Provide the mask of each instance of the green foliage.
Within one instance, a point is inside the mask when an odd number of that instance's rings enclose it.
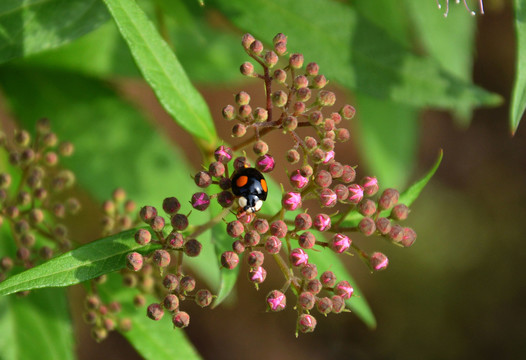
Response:
[[[526,65],[524,59],[526,51],[526,7],[523,1],[519,0],[514,0],[515,12],[515,25],[517,37],[517,46],[516,75],[510,112],[510,126],[511,132],[513,135],[516,131],[526,108]]]

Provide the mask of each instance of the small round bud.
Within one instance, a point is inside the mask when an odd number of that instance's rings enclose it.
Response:
[[[268,152],[269,148],[267,144],[267,143],[262,140],[258,140],[253,146],[253,150],[256,155],[259,156],[265,155]]]
[[[287,131],[292,131],[296,129],[298,124],[297,118],[294,116],[289,116],[283,120],[283,129]]]
[[[333,187],[333,190],[337,197],[338,201],[344,201],[348,198],[349,192],[347,186],[346,186],[343,184],[338,184]]]
[[[301,175],[302,175],[309,178],[310,177],[313,175],[313,168],[309,165],[305,165],[301,167],[300,170]]]
[[[34,153],[33,149],[24,149],[21,154],[20,157],[21,162],[26,165],[32,162],[35,158],[35,151]]]
[[[348,120],[353,118],[356,112],[355,108],[353,106],[346,104],[348,105],[344,105],[340,111],[340,115],[341,114],[343,118],[348,119]]]
[[[395,242],[399,242],[403,240],[404,232],[404,231],[403,227],[397,224],[393,225],[392,225],[388,235],[391,240]]]
[[[271,224],[270,229],[270,233],[275,236],[281,239],[285,237],[288,231],[288,230],[287,226],[285,222],[281,220],[276,220]]]
[[[384,217],[381,217],[376,220],[376,227],[379,232],[383,235],[384,235],[388,234],[391,230],[391,224],[390,220]]]
[[[250,252],[247,258],[247,263],[248,261],[249,266],[254,267],[258,267],[262,265],[264,261],[264,255],[262,252],[258,251],[253,251],[251,252]]]
[[[20,191],[17,196],[17,205],[24,206],[29,205],[31,202],[31,197],[29,193],[25,191]]]
[[[298,230],[308,230],[312,225],[312,219],[310,215],[306,213],[299,213],[295,218],[294,225],[295,223],[295,229]]]
[[[407,219],[409,211],[409,209],[406,205],[402,204],[396,204],[398,205],[394,206],[391,212],[391,217],[396,220],[403,220]]]
[[[359,212],[364,216],[369,217],[370,217],[376,213],[376,203],[370,199],[366,199],[361,202],[358,207]]]
[[[270,68],[271,68],[276,65],[279,60],[279,58],[277,54],[273,51],[269,51],[265,53],[264,57],[264,61],[266,65]]]
[[[251,99],[249,94],[247,92],[243,91],[242,91],[237,94],[236,93],[235,100],[236,104],[240,106],[249,104]]]
[[[286,44],[287,40],[287,38],[283,33],[279,33],[275,35],[273,39],[273,44],[275,44],[281,41],[285,42]]]
[[[313,247],[316,243],[316,239],[314,235],[310,232],[306,231],[299,236],[298,242],[300,246],[301,247],[305,249],[309,249]]]
[[[316,303],[316,307],[317,309],[320,313],[325,315],[331,312],[332,310],[332,301],[331,299],[327,297],[325,297],[318,299],[318,301]]]
[[[335,294],[340,296],[344,299],[350,299],[354,291],[353,287],[346,281],[341,281],[336,284],[334,288],[334,292]]]
[[[158,250],[154,251],[152,259],[154,264],[160,267],[166,267],[170,264],[171,258],[169,252],[165,250]]]
[[[365,236],[369,236],[373,234],[376,230],[376,227],[375,222],[372,218],[366,217],[364,217],[359,223],[358,227],[359,227],[360,232],[362,232]]]
[[[194,239],[189,239],[184,245],[184,252],[187,256],[191,257],[195,257],[199,255],[200,254],[202,249],[202,245],[198,240]]]
[[[238,240],[237,240],[232,243],[232,249],[235,253],[240,254],[244,252],[245,250],[245,246],[242,241]]]
[[[350,138],[350,133],[348,129],[342,128],[340,128],[335,130],[335,138],[340,142],[345,142],[349,140]]]
[[[165,219],[162,217],[160,216],[156,216],[151,220],[150,225],[153,231],[157,232],[161,232],[163,229],[165,225]]]
[[[235,117],[235,110],[233,106],[231,105],[226,105],[222,110],[222,115],[225,120],[230,121],[234,119]]]
[[[101,305],[101,300],[97,295],[89,294],[85,299],[84,305],[86,309],[90,310],[94,310],[98,309]]]
[[[333,236],[329,242],[329,246],[334,252],[338,253],[342,253],[346,251],[350,246],[352,242],[350,238],[343,234],[338,233]]]
[[[183,231],[188,227],[189,223],[187,216],[182,214],[177,214],[171,217],[171,224],[174,230],[179,231]]]
[[[297,116],[303,114],[307,110],[306,107],[305,103],[300,101],[301,102],[295,102],[293,106],[293,115]]]
[[[234,202],[234,195],[229,191],[222,191],[222,192],[218,194],[217,200],[220,205],[224,208],[231,207]]]
[[[148,230],[144,229],[139,229],[135,234],[135,241],[140,245],[145,245],[151,242],[151,234]]]
[[[323,120],[323,114],[319,111],[315,111],[311,113],[309,117],[309,121],[312,125],[317,126],[322,124]]]
[[[348,188],[349,194],[347,200],[349,202],[352,204],[358,204],[363,198],[363,189],[360,185],[356,184],[351,184]]]
[[[31,252],[28,248],[24,247],[20,247],[17,251],[16,253],[16,257],[20,260],[25,261],[29,260],[30,256],[31,256]]]
[[[374,195],[378,192],[379,187],[378,182],[376,177],[365,177],[361,182],[362,188],[363,186],[365,196],[370,197]]]
[[[30,228],[30,227],[29,223],[25,220],[21,219],[22,220],[18,220],[14,225],[14,232],[17,234],[24,234],[28,232]]]
[[[181,278],[179,286],[180,290],[186,292],[192,292],[195,288],[196,284],[196,280],[191,276],[187,275]]]
[[[280,56],[284,55],[286,53],[287,49],[286,42],[284,41],[280,41],[274,44],[274,49],[277,55]]]
[[[0,260],[0,267],[3,271],[7,272],[7,271],[11,270],[14,264],[13,259],[12,259],[8,257],[2,257]]]
[[[370,257],[369,261],[372,268],[377,271],[384,270],[388,265],[388,260],[387,256],[382,253],[378,252],[374,252]]]
[[[299,248],[294,248],[296,249],[292,249],[289,257],[292,264],[292,265],[296,266],[300,266],[308,263],[308,255],[303,249]]]
[[[260,55],[263,52],[264,48],[264,47],[261,41],[257,40],[256,40],[251,43],[249,48],[252,53],[256,55]]]
[[[164,315],[164,310],[163,310],[161,305],[157,303],[152,303],[154,304],[149,305],[147,309],[147,316],[151,319],[157,321],[161,319]]]
[[[272,94],[272,102],[274,106],[278,107],[282,107],[286,105],[288,98],[288,97],[287,93],[281,90],[278,90]]]
[[[62,142],[59,146],[58,151],[61,156],[68,157],[72,155],[74,151],[74,146],[71,142],[65,141],[66,142]]]
[[[240,236],[244,232],[244,228],[243,224],[239,221],[235,220],[227,224],[227,232],[231,237],[236,238]]]
[[[285,209],[291,211],[293,211],[300,207],[302,203],[301,194],[296,192],[288,192],[283,196],[282,200],[282,204]]]
[[[27,131],[23,130],[19,130],[15,131],[15,137],[14,135],[15,142],[19,145],[24,147],[28,145],[31,139],[29,134]]]
[[[318,230],[323,232],[331,228],[331,218],[326,214],[319,214],[315,216],[313,223],[314,227]]]
[[[143,222],[148,223],[156,216],[157,216],[157,211],[155,207],[149,206],[145,206],[141,208],[140,213],[140,217]]]
[[[166,238],[166,242],[170,247],[174,249],[178,249],[182,247],[184,243],[184,238],[182,234],[175,232],[171,232]]]
[[[95,324],[98,317],[97,313],[95,311],[91,310],[86,312],[83,315],[84,320],[87,324],[91,325]]]
[[[249,280],[257,284],[263,283],[266,278],[267,272],[263,267],[259,266],[258,267],[254,267],[250,269],[249,274]]]
[[[301,273],[304,279],[309,280],[315,279],[318,273],[316,264],[312,264],[306,263],[308,264],[304,264],[301,268]]]
[[[324,162],[327,156],[326,152],[319,148],[316,148],[312,153],[312,157],[313,161],[317,164]]]
[[[287,74],[284,70],[280,69],[278,69],[274,71],[273,77],[276,81],[276,82],[280,84],[284,84],[287,78]]]
[[[334,207],[337,203],[337,196],[331,189],[325,188],[321,190],[320,195],[320,202],[323,207]]]
[[[322,149],[323,150],[327,152],[330,151],[334,150],[334,145],[335,147],[334,140],[333,140],[329,138],[324,138],[321,143],[320,146]]]
[[[5,189],[9,188],[10,185],[12,181],[12,178],[10,174],[6,173],[1,173],[0,176],[0,188]]]
[[[254,114],[253,114],[255,122],[263,122],[267,121],[268,117],[268,112],[266,109],[259,107],[258,107],[254,110]]]
[[[77,199],[72,197],[67,199],[66,202],[65,207],[66,205],[66,210],[71,214],[76,214],[80,211],[81,207],[80,201]]]
[[[183,311],[179,311],[179,312],[175,314],[172,318],[172,321],[175,327],[180,328],[185,328],[189,325],[190,319],[190,318],[189,314]]]
[[[303,66],[304,60],[303,54],[291,54],[289,59],[289,63],[291,67],[295,69],[299,69]]]
[[[202,211],[206,210],[210,204],[210,199],[208,195],[203,192],[199,192],[192,195],[191,202],[192,207],[197,210]]]
[[[212,301],[213,297],[211,292],[206,289],[202,289],[198,291],[197,292],[195,296],[195,303],[202,307],[206,307],[210,305]]]
[[[341,178],[343,182],[348,183],[349,183],[355,180],[356,176],[356,172],[354,168],[348,165],[344,165],[343,173]]]
[[[315,76],[312,82],[312,84],[313,88],[318,89],[324,88],[327,83],[327,81],[324,75],[318,75],[316,76]],[[330,105],[323,105],[326,106],[331,106],[335,103],[334,102]],[[334,100],[335,102],[335,98],[334,96]],[[326,98],[326,96],[323,97]]]
[[[399,198],[399,193],[396,189],[392,189],[391,188],[384,190],[378,201],[378,206],[380,210],[386,210],[390,209],[398,202]]]
[[[246,129],[245,125],[241,124],[242,123],[238,123],[234,125],[232,129],[232,136],[235,137],[241,137],[245,135],[246,133]]]
[[[410,247],[415,241],[417,236],[416,232],[412,229],[408,227],[404,228],[403,238],[401,242],[401,244],[405,247]]]
[[[22,245],[28,248],[32,248],[35,245],[36,239],[34,235],[29,233],[25,233],[20,237],[20,241]]]
[[[310,292],[306,291],[300,294],[298,298],[298,305],[303,309],[307,310],[311,310],[314,306],[316,302],[316,299],[314,294]]]
[[[247,76],[253,76],[254,74],[254,66],[252,63],[248,62],[244,62],[240,67],[240,71],[242,75]]]
[[[97,342],[100,342],[107,338],[108,334],[108,330],[102,327],[96,326],[91,329],[91,335],[93,339]]]
[[[319,70],[319,66],[317,63],[313,62],[310,63],[306,65],[306,74],[310,76],[314,76],[318,75]]]
[[[297,189],[303,189],[308,184],[309,180],[307,177],[303,176],[299,170],[295,170],[290,177],[290,181],[291,185],[295,187]]]
[[[228,147],[221,145],[215,150],[214,155],[215,159],[220,162],[224,164],[226,164],[233,158],[233,154],[232,150]]]
[[[237,157],[234,161],[234,168],[236,171],[246,167],[251,167],[249,160],[245,157],[243,156],[239,156],[241,157]]]
[[[298,75],[294,80],[294,84],[297,89],[304,88],[308,86],[309,84],[309,82],[306,76],[302,75]]]
[[[274,236],[269,236],[266,241],[265,244],[265,250],[271,254],[275,254],[279,253],[282,245],[281,241],[276,237]]]
[[[137,307],[141,307],[145,305],[146,303],[146,299],[143,294],[138,294],[134,296],[133,301],[134,305]]]
[[[242,42],[241,42],[243,47],[247,50],[249,49],[251,44],[255,41],[255,39],[251,34],[247,33],[245,34],[244,34],[242,38]]]
[[[297,90],[296,94],[296,98],[298,101],[305,102],[311,99],[312,93],[310,89],[305,87],[306,88],[301,88]]]
[[[330,271],[326,271],[320,276],[320,280],[324,288],[333,288],[335,285],[337,280],[335,275],[334,272]]]
[[[275,166],[275,161],[272,155],[268,154],[259,157],[256,162],[256,168],[262,172],[267,173],[273,170]]]
[[[286,306],[286,298],[284,294],[280,291],[276,290],[272,290],[267,296],[266,300],[269,310],[276,312],[279,311],[283,310]]]
[[[163,305],[165,309],[171,312],[176,311],[179,307],[179,298],[174,294],[169,294],[164,297],[163,301]]]
[[[47,260],[51,259],[53,255],[53,251],[50,247],[46,246],[44,246],[40,248],[39,253],[40,257],[45,260]]]
[[[345,308],[345,301],[342,296],[337,295],[333,295],[331,298],[332,302],[332,312],[336,314],[341,313]]]
[[[172,215],[176,213],[180,210],[181,206],[181,205],[177,198],[173,197],[168,197],[163,200],[163,209],[167,214]],[[196,180],[196,184],[199,186],[198,182]]]
[[[244,237],[244,244],[246,244],[248,246],[256,246],[260,241],[260,235],[257,231],[253,230],[247,231]]]
[[[228,269],[233,269],[238,265],[239,261],[239,257],[235,252],[229,251],[225,251],[221,256],[221,262],[222,266]]]
[[[306,286],[307,291],[308,291],[315,295],[319,293],[322,289],[322,285],[320,281],[317,279],[313,279],[309,281]]]
[[[167,290],[172,291],[176,290],[179,285],[179,280],[177,276],[169,273],[163,279],[163,285]]]
[[[267,220],[266,219],[258,218],[254,221],[253,225],[254,229],[260,234],[263,234],[267,233],[270,227]]]

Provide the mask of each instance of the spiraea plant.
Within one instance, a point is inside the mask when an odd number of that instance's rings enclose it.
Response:
[[[179,307],[183,301],[190,299],[202,306],[210,305],[214,295],[207,289],[196,290],[196,281],[183,266],[184,258],[198,256],[203,246],[212,246],[197,239],[203,230],[218,225],[227,236],[222,242],[227,249],[218,254],[223,271],[233,271],[239,267],[242,257],[247,264],[247,276],[257,289],[264,289],[267,310],[277,312],[289,308],[297,311],[296,332],[312,332],[316,326],[316,316],[347,312],[346,304],[353,303],[354,285],[330,269],[332,264],[311,259],[311,254],[317,251],[322,259],[329,252],[342,256],[355,255],[374,271],[386,269],[388,257],[380,252],[365,252],[354,239],[354,234],[360,233],[367,237],[376,237],[403,247],[410,247],[416,241],[416,231],[401,224],[408,217],[409,207],[400,200],[400,194],[396,189],[388,188],[381,191],[376,177],[357,174],[356,164],[340,163],[338,152],[345,152],[345,143],[351,139],[348,123],[355,116],[355,108],[349,104],[335,110],[336,94],[327,89],[328,81],[315,62],[305,63],[303,54],[287,52],[287,37],[281,33],[274,36],[272,49],[265,48],[262,42],[248,33],[242,37],[242,46],[253,61],[242,63],[240,70],[243,75],[259,79],[264,87],[265,99],[260,106],[252,103],[250,94],[242,91],[235,95],[235,105],[227,105],[222,112],[223,118],[231,123],[234,146],[222,145],[215,150],[213,162],[194,175],[195,184],[200,188],[188,200],[194,211],[205,211],[211,206],[224,209],[208,223],[194,225],[191,213],[182,213],[180,200],[174,197],[163,199],[163,215],[154,206],[144,206],[139,217],[150,227],[137,230],[135,240],[139,245],[156,244],[159,248],[144,255],[134,251],[127,255],[127,267],[144,281],[146,275],[149,285],[140,287],[141,291],[155,294],[157,301],[147,307],[147,316],[158,321],[169,311],[174,326],[182,328],[189,325],[190,315]],[[264,138],[272,133],[278,134],[291,145],[285,154],[274,154]],[[270,175],[277,171],[285,171],[290,182],[281,185],[281,193],[275,186],[272,193],[269,189]],[[283,285],[278,289],[265,289],[265,280],[270,276],[281,276]],[[282,274],[268,274],[267,267],[268,262],[275,262]],[[265,212],[266,202],[276,209],[274,213]],[[245,149],[249,154],[238,154]]]

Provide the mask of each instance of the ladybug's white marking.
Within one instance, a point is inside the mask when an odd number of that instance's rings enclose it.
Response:
[[[259,211],[261,208],[263,204],[263,201],[262,200],[258,200],[256,203],[254,209],[255,207],[255,211]]]
[[[241,198],[240,196],[238,200],[239,206],[244,209],[247,204],[247,199],[245,197],[241,196]]]

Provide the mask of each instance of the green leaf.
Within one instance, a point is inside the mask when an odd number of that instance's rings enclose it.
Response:
[[[97,0],[5,0],[0,2],[0,64],[11,59],[25,56],[63,45],[93,30],[109,19],[108,14],[104,6]]]
[[[137,64],[145,79],[152,87],[159,100],[168,113],[174,118],[177,123],[190,133],[212,144],[216,141],[216,133],[208,107],[198,91],[194,88],[176,57],[143,12],[134,1],[124,0],[104,0],[120,31],[128,45]]]
[[[421,192],[438,169],[443,157],[443,152],[444,151],[440,150],[438,158],[433,166],[421,179],[416,182],[405,191],[401,193],[398,202],[409,206],[417,199]],[[356,212],[352,212],[342,223],[342,226],[349,227],[353,227],[357,226],[359,222],[363,217],[362,215]],[[385,216],[388,214],[389,210],[388,210],[381,213],[380,216]]]
[[[436,4],[432,1],[406,0],[407,6],[413,22],[414,33],[417,37],[419,45],[424,47],[427,53],[437,61],[443,69],[466,82],[471,81],[472,75],[473,59],[476,24],[476,18],[459,6],[451,8],[447,17],[442,16],[442,10],[438,10]],[[462,125],[469,125],[472,107],[469,103],[457,105],[456,117]]]
[[[515,82],[514,85],[510,113],[510,125],[511,133],[515,134],[520,122],[526,108],[526,36],[526,4],[521,0],[514,0],[515,14],[515,25],[517,37],[517,47],[516,70]]]
[[[142,246],[136,243],[134,237],[135,230],[130,230],[95,241],[52,259],[42,264],[10,277],[4,281],[0,283],[0,295],[6,295],[22,291],[48,287],[63,287],[73,285],[115,271],[119,270],[125,266],[125,255],[132,251],[145,252],[152,250],[154,245]]]
[[[116,301],[120,302],[122,309],[119,315],[123,318],[128,318],[132,320],[133,325],[131,331],[121,332],[124,337],[129,341],[142,357],[148,360],[166,359],[183,360],[192,360],[201,358],[194,347],[188,339],[184,331],[176,328],[174,329],[168,312],[166,312],[164,317],[158,321],[153,321],[147,317],[144,309],[138,309],[133,304],[133,298],[138,292],[137,290],[123,287],[120,275],[115,273],[108,276],[108,281],[99,286],[99,293],[105,301]],[[159,301],[148,295],[146,298],[148,304]]]
[[[108,22],[96,30],[64,46],[31,56],[18,61],[16,64],[36,67],[46,67],[52,69],[59,69],[77,72],[87,75],[99,77],[117,76],[124,77],[140,77],[141,75],[130,53],[127,45],[122,38],[114,22]]]
[[[9,296],[0,298],[0,345],[1,353],[0,357],[4,360],[27,359],[75,359],[73,332],[65,289],[44,289],[31,292],[28,296],[22,297]]]
[[[215,5],[237,26],[252,33],[263,41],[269,42],[279,30],[288,36],[288,53],[299,52],[304,54],[307,62],[314,61],[320,64],[321,70],[329,79],[368,95],[412,106],[432,106],[446,108],[456,108],[467,103],[474,105],[496,105],[501,101],[499,96],[488,92],[446,72],[432,59],[418,57],[414,55],[382,29],[376,26],[349,6],[334,1],[316,0],[305,0],[300,3],[293,0],[253,0],[249,7],[244,0],[217,0],[209,2]],[[270,16],[262,16],[262,14],[273,14]]]
[[[309,251],[309,262],[315,263],[320,271],[330,270],[334,272],[338,280],[338,281],[345,280],[349,282],[353,286],[354,292],[353,296],[350,299],[346,300],[346,304],[367,326],[372,329],[376,328],[376,319],[363,293],[358,287],[356,282],[349,273],[338,255],[328,249],[324,248],[319,251]],[[318,233],[317,237],[322,235]]]
[[[369,167],[371,174],[377,177],[382,187],[393,187],[397,188],[404,187],[414,167],[416,156],[419,124],[418,119],[418,111],[414,108],[387,101],[383,101],[357,93],[356,100],[357,114],[358,118],[357,125],[360,134],[356,137],[356,141],[360,144],[361,154]]]

